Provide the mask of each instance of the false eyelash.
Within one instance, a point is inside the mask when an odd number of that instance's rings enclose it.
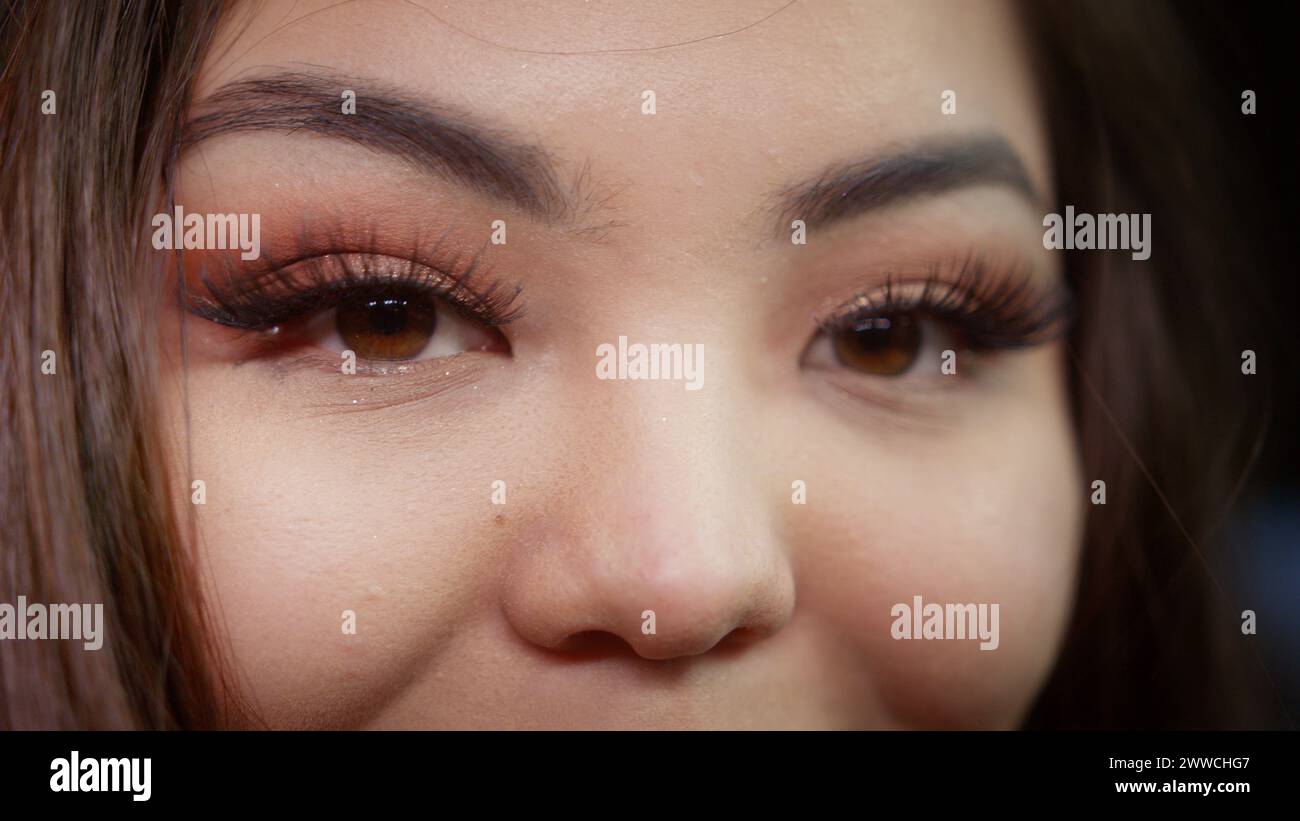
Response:
[[[1069,291],[1063,287],[1045,289],[1031,284],[1029,277],[1014,270],[1006,274],[995,273],[981,258],[971,255],[961,261],[955,278],[942,278],[939,266],[931,266],[917,293],[913,282],[890,275],[881,289],[857,295],[817,323],[824,333],[848,332],[867,320],[898,313],[912,312],[946,323],[961,336],[968,346],[976,350],[1000,350],[1030,347],[1052,340],[1067,329],[1073,317],[1073,302]],[[904,287],[912,293],[902,293]]]
[[[198,272],[203,291],[184,295],[191,314],[240,330],[263,331],[304,316],[331,308],[351,297],[407,297],[442,302],[464,317],[495,328],[517,320],[524,312],[518,303],[523,287],[494,280],[478,291],[471,284],[487,277],[482,262],[483,250],[467,257],[453,254],[444,266],[415,261],[449,256],[441,251],[441,241],[426,249],[416,247],[406,258],[355,249],[377,245],[368,241],[317,251],[304,239],[290,255],[278,261],[264,254],[264,264],[250,276],[228,271],[216,278],[207,270]]]

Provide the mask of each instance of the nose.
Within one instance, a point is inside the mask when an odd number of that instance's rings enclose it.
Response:
[[[516,633],[535,645],[555,651],[579,653],[625,645],[641,658],[659,660],[702,654],[722,645],[742,646],[772,636],[791,618],[795,584],[789,561],[769,514],[779,497],[764,493],[744,461],[753,448],[726,446],[727,435],[709,424],[647,436],[643,425],[630,448],[625,438],[608,461],[595,458],[565,487],[552,488],[544,518],[514,545],[505,579],[503,611]],[[577,453],[600,454],[605,443],[587,440]]]

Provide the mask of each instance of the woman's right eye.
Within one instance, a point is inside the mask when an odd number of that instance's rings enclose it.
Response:
[[[308,343],[333,352],[352,351],[359,360],[378,362],[409,362],[442,358],[465,352],[509,353],[509,345],[499,330],[461,316],[439,300],[420,293],[388,292],[384,293],[362,293],[346,296],[333,307],[307,320],[298,336]]]

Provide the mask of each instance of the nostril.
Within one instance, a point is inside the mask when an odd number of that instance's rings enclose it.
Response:
[[[662,660],[708,653],[728,656],[743,653],[749,647],[762,641],[765,636],[764,631],[741,627],[732,630],[719,640],[712,642],[705,640],[684,644],[680,638],[675,642],[666,636],[646,636],[643,643],[635,644],[613,632],[600,630],[590,630],[571,634],[553,649],[573,659],[591,660],[623,655],[633,655],[648,659]]]
[[[768,634],[767,632],[750,628],[741,627],[733,629],[713,646],[709,652],[716,655],[727,656],[744,652],[749,647],[762,641]]]
[[[759,641],[764,637],[760,631],[743,627],[734,629],[725,636],[715,645],[716,649],[739,649]]]
[[[609,656],[634,653],[634,649],[622,638],[610,632],[599,630],[590,630],[572,634],[559,643],[554,649],[570,656],[584,658],[603,658]]]

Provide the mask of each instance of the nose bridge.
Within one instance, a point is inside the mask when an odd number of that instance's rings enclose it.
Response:
[[[535,644],[563,651],[589,633],[615,635],[646,659],[704,653],[735,630],[758,637],[774,632],[788,617],[793,605],[793,584],[787,559],[752,485],[752,452],[731,446],[733,422],[725,394],[708,390],[686,391],[681,382],[609,380],[592,388],[605,395],[593,404],[602,409],[594,423],[570,432],[570,446],[586,454],[586,469],[569,480],[582,485],[552,492],[558,504],[544,512],[545,519],[515,551],[505,610],[516,631]]]

